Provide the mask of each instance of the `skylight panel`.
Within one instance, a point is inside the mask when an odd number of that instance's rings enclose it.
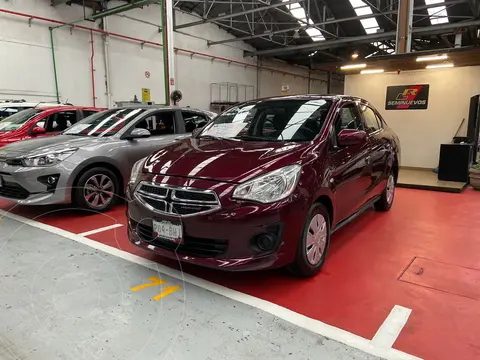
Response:
[[[432,25],[440,24],[449,22],[448,16],[445,5],[438,5],[440,6],[429,8],[427,10],[430,17],[429,18]],[[444,0],[425,0],[426,5],[439,4],[444,4]]]
[[[307,23],[313,26],[314,22],[309,18],[308,19],[303,7],[298,3],[294,3],[296,4],[291,4],[285,5],[291,14],[296,18],[299,25],[303,26]],[[313,28],[307,28],[306,31],[312,40],[315,41],[325,40],[324,36],[318,28],[311,27]],[[282,0],[282,2],[286,2],[290,0]],[[312,56],[314,55],[309,55]]]
[[[363,16],[367,15],[372,14],[372,18],[361,19],[360,21],[367,34],[372,34],[377,32],[380,28],[376,19],[373,14],[371,7],[367,5],[364,1],[360,0],[349,0],[357,16]]]

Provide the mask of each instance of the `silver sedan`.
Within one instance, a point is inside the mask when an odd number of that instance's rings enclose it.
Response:
[[[213,117],[214,113],[189,108],[167,107],[137,106],[136,107],[114,108],[88,117],[71,127],[60,135],[18,142],[4,147],[0,151],[0,198],[26,205],[41,205],[73,202],[80,207],[95,211],[104,211],[112,205],[116,197],[122,196],[128,181],[133,164],[156,150],[163,145],[189,136],[195,128],[201,127]]]

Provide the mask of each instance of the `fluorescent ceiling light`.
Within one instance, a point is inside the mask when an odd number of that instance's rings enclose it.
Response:
[[[445,54],[441,55],[428,56],[422,57],[417,57],[416,61],[418,62],[427,61],[431,61],[444,60],[448,58],[449,57]]]
[[[359,69],[367,67],[366,66],[366,64],[351,64],[349,65],[345,65],[341,67],[341,70]]]
[[[441,64],[437,64],[431,65],[426,66],[427,69],[446,68],[450,68],[455,66],[454,65],[453,63],[445,63]]]
[[[362,69],[361,74],[372,74],[383,73],[384,71],[384,69],[369,69],[365,70],[363,70]]]

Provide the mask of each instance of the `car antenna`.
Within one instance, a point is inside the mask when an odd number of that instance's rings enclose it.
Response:
[[[38,107],[37,106],[41,104],[43,102],[38,102],[34,107],[34,109]]]

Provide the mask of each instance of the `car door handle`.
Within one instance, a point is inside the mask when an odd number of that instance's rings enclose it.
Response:
[[[370,164],[371,160],[371,157],[369,156],[368,155],[365,159],[365,161],[367,165]]]

